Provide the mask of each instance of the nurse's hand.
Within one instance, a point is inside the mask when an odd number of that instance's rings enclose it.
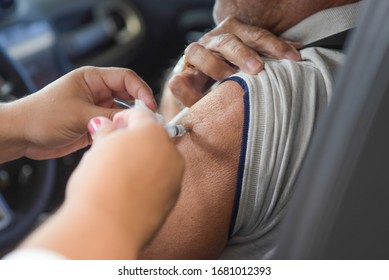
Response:
[[[164,128],[146,110],[132,109],[117,114],[112,122],[108,119],[99,117],[92,120],[89,127],[94,139],[93,145],[84,156],[76,170],[72,175],[68,184],[65,203],[49,222],[42,227],[21,246],[49,249],[72,259],[125,259],[136,258],[141,248],[151,239],[174,205],[178,196],[183,170],[183,159],[168,136]]]
[[[35,93],[5,106],[8,116],[11,120],[10,128],[7,134],[15,137],[7,146],[18,143],[18,147],[8,153],[8,158],[2,155],[2,161],[8,160],[24,156],[34,159],[44,159],[58,157],[65,155],[89,145],[91,141],[87,128],[88,121],[95,116],[104,116],[110,119],[120,110],[114,108],[113,98],[116,97],[128,101],[139,99],[143,100],[149,108],[155,111],[157,106],[150,88],[136,73],[128,69],[118,68],[106,68],[84,67],[71,72]]]

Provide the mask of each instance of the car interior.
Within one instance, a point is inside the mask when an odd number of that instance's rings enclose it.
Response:
[[[386,213],[389,213],[389,179],[386,165],[389,157],[388,136],[385,130],[389,112],[389,31],[389,1],[366,1],[357,28],[347,38],[346,47],[347,59],[336,80],[334,97],[330,107],[315,133],[312,143],[296,183],[296,189],[283,225],[276,259],[389,259],[389,220]],[[163,1],[139,0],[0,0],[0,102],[7,102],[20,98],[41,88],[71,70],[84,65],[129,67],[137,73],[151,86],[158,102],[166,74],[180,56],[188,43],[196,40],[206,31],[214,27],[212,15],[213,0],[169,0]],[[85,149],[59,159],[36,161],[24,158],[0,165],[0,257],[10,250],[21,240],[42,220],[53,212],[63,201],[66,182],[85,151]]]

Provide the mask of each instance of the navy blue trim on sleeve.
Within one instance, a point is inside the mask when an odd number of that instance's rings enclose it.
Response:
[[[242,183],[244,171],[246,156],[247,145],[249,124],[250,118],[250,105],[249,90],[246,82],[242,78],[233,76],[225,80],[229,80],[237,82],[242,88],[244,91],[244,120],[242,134],[241,150],[238,171],[236,185],[236,189],[232,214],[231,219],[229,231],[229,239],[231,238],[235,224],[239,208],[240,200],[242,189]]]

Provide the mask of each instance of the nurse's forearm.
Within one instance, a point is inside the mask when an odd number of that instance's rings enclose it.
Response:
[[[23,101],[16,101],[9,103],[0,103],[0,118],[1,122],[0,129],[0,163],[1,163],[22,157],[26,148],[27,143],[24,138],[23,132],[25,125],[25,113],[26,108],[23,108]]]

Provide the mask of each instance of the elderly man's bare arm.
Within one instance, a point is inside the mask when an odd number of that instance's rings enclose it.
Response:
[[[150,259],[211,259],[219,256],[227,242],[236,186],[236,179],[239,161],[243,120],[243,90],[238,84],[232,81],[226,81],[192,107],[190,111],[182,121],[185,125],[191,127],[192,131],[180,139],[177,144],[185,159],[186,169],[184,177],[181,195],[173,211],[168,218],[160,232],[143,254],[143,258]]]

